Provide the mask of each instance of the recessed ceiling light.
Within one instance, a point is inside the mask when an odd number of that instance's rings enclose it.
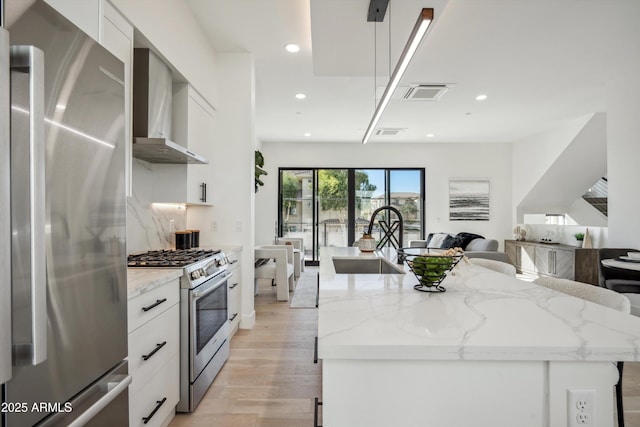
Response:
[[[62,104],[57,104],[55,108],[59,110],[64,110],[66,109],[66,105]]]
[[[427,138],[431,138],[435,136],[433,133],[430,133],[426,135]]]
[[[302,93],[299,93],[294,96],[298,99],[305,99],[306,97],[306,95]]]
[[[284,46],[286,50],[291,53],[295,53],[299,52],[300,48],[297,44],[288,44]]]
[[[485,94],[481,94],[477,96],[476,97],[475,99],[479,101],[485,100],[487,99],[487,95]]]
[[[305,133],[304,136],[306,137],[310,137],[311,135],[311,133]]]

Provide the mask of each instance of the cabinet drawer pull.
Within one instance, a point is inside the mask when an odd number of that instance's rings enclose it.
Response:
[[[230,319],[230,321],[232,321],[237,317],[238,313],[234,313]]]
[[[315,399],[314,418],[314,427],[322,427],[322,426],[318,424],[318,420],[319,406],[320,406],[324,403],[319,401],[319,398],[316,397]]]
[[[142,307],[142,311],[146,312],[150,310],[167,301],[167,298],[163,298],[163,299],[156,300],[156,302],[146,307]]]
[[[145,355],[142,356],[143,360],[146,361],[149,359],[157,352],[168,343],[165,341],[161,343],[156,345],[155,349],[150,352],[149,354]]]
[[[167,399],[165,396],[162,400],[158,401],[156,401],[156,405],[152,412],[146,417],[142,418],[144,424],[147,424],[166,401]]]
[[[234,289],[238,284],[238,282],[235,283],[229,286],[229,289]]]
[[[316,336],[314,340],[315,340],[314,345],[314,363],[318,364],[318,337]]]

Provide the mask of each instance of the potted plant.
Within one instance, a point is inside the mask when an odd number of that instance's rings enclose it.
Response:
[[[585,234],[581,232],[577,232],[579,233],[575,233],[574,236],[578,242],[582,242],[584,238]]]
[[[264,158],[262,154],[259,150],[255,150],[255,192],[258,192],[259,186],[263,186],[264,184],[260,178],[263,175],[267,175],[267,172],[263,169],[264,165]]]

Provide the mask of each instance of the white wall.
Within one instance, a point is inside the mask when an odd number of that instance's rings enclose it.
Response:
[[[265,184],[256,195],[256,245],[272,243],[274,235],[274,225],[277,219],[278,167],[424,167],[426,171],[426,232],[452,232],[469,231],[499,240],[502,248],[504,238],[511,238],[512,223],[511,218],[511,144],[505,144],[358,144],[302,143],[263,143],[261,150],[265,158],[265,168],[269,174],[263,180]],[[448,193],[449,179],[490,179],[490,221],[448,221]]]
[[[580,224],[601,227],[608,227],[608,221],[607,217],[594,208],[587,202],[581,198],[575,201],[570,207],[567,214],[576,224]]]
[[[603,19],[615,20],[616,24],[615,30],[608,34],[611,38],[607,52],[609,63],[607,86],[608,119],[607,126],[608,150],[608,183],[609,193],[608,206],[609,228],[609,247],[627,247],[640,248],[640,198],[639,194],[640,182],[640,79],[640,54],[640,28],[637,24],[637,19],[640,15],[640,2],[630,0],[614,10],[605,10]],[[616,43],[616,40],[625,40],[625,43]]]
[[[593,115],[590,115],[567,121],[557,128],[545,131],[513,143],[513,195],[514,223],[523,221],[517,215],[517,208],[561,154],[590,120]]]
[[[221,244],[241,245],[243,250],[241,259],[242,263],[241,314],[240,328],[252,328],[255,322],[253,277],[254,273],[254,219],[255,211],[253,186],[255,137],[254,131],[255,91],[254,65],[252,55],[245,53],[222,53],[217,56],[218,75],[220,84],[219,91],[220,106],[216,114],[216,147],[215,156],[209,161],[213,169],[214,183],[210,190],[213,202],[213,216],[207,223],[207,230],[211,230],[215,224],[216,231],[212,232],[214,243]],[[191,207],[188,214],[190,223],[193,209]]]

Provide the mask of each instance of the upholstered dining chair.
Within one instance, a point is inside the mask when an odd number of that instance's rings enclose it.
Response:
[[[505,274],[512,277],[516,277],[516,268],[511,264],[504,262],[490,259],[478,258],[470,258],[469,261],[471,264],[480,266],[500,273]]]
[[[270,279],[275,282],[276,290],[276,299],[279,301],[289,301],[289,291],[293,291],[295,287],[293,245],[265,245],[255,247],[254,251],[255,263],[255,270],[254,274],[255,286],[255,293],[258,294],[258,279]]]
[[[304,270],[304,248],[304,239],[295,237],[282,237],[278,239],[277,244],[287,244],[288,241],[293,245],[294,249],[294,267],[295,269],[294,274],[296,281]]]
[[[533,283],[548,288],[614,309],[627,314],[630,314],[630,300],[625,296],[612,290],[584,283],[572,281],[567,279],[561,279],[549,277],[541,277],[534,280]],[[622,387],[622,381],[624,362],[619,361],[616,365],[619,373],[619,380],[615,387],[618,424],[618,427],[624,427],[624,417]]]

